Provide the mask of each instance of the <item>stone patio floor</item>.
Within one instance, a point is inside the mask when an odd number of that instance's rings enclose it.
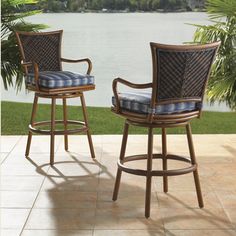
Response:
[[[162,192],[162,177],[153,177],[152,190],[151,217],[146,220],[144,216],[145,178],[124,173],[121,180],[120,194],[116,202],[111,201],[116,172],[116,163],[119,153],[122,135],[94,135],[93,140],[97,159],[93,161],[90,157],[86,136],[69,136],[69,152],[64,151],[62,136],[56,136],[55,164],[52,168],[49,164],[49,136],[33,136],[30,158],[26,159],[24,155],[27,136],[1,136],[1,236],[73,236],[77,235],[90,236],[135,236],[154,236],[159,235],[176,236],[203,236],[207,235],[216,236],[236,235],[236,134],[233,135],[194,135],[195,150],[199,166],[200,178],[205,206],[203,209],[199,209],[192,174],[169,177],[169,192],[166,194]],[[145,153],[147,149],[147,137],[143,135],[130,135],[128,140],[127,155]],[[168,142],[169,152],[188,156],[186,135],[168,135]],[[161,142],[160,135],[155,135],[154,153],[161,150]],[[179,167],[186,164],[169,161],[169,168]],[[140,168],[145,168],[145,161],[139,161],[131,165]],[[161,163],[158,161],[153,164],[155,168],[161,167]]]

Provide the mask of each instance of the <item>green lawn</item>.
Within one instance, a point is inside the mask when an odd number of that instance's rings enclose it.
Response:
[[[2,135],[20,135],[27,134],[28,130],[28,124],[30,119],[32,104],[11,102],[7,102],[3,101],[1,104],[1,129]],[[230,112],[203,112],[203,115],[201,119],[194,119],[192,122],[192,129],[193,133],[198,134],[225,134],[236,133],[236,113]],[[88,107],[88,113],[92,134],[121,134],[123,130],[123,124],[124,120],[122,118],[118,117],[111,112],[110,108],[106,108]],[[45,105],[40,104],[37,114],[38,121],[43,120],[50,120],[50,105]],[[82,118],[81,109],[79,106],[69,106],[68,110],[69,114],[69,119],[75,119]],[[135,134],[143,134],[147,133],[146,129],[142,128],[133,127],[130,129],[130,133]],[[177,133],[175,134],[185,133],[184,127],[183,128],[168,129],[168,133]],[[56,111],[56,119],[62,119],[62,106],[58,105]],[[160,130],[157,129],[156,133],[160,133]]]

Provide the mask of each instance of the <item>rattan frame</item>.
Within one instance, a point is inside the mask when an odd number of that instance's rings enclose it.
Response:
[[[153,70],[153,79],[152,83],[140,84],[135,84],[121,78],[114,79],[112,87],[116,101],[116,106],[111,108],[112,112],[119,116],[125,118],[123,137],[118,165],[117,174],[113,194],[113,200],[116,201],[118,196],[119,189],[122,171],[131,174],[145,176],[146,178],[145,212],[145,218],[150,217],[151,191],[151,182],[153,176],[163,176],[163,191],[168,193],[168,176],[172,176],[185,174],[193,172],[199,207],[201,208],[204,206],[198,173],[198,167],[195,155],[192,137],[190,122],[193,118],[200,118],[202,112],[201,108],[195,111],[166,115],[157,115],[153,112],[146,114],[140,114],[121,109],[118,88],[119,83],[135,89],[139,89],[152,88],[151,106],[151,110],[155,110],[156,105],[162,104],[191,101],[202,102],[203,100],[203,96],[199,98],[189,97],[191,98],[183,98],[160,101],[157,100],[157,92],[158,69],[156,51],[158,49],[167,49],[173,51],[181,51],[215,49],[215,52],[212,58],[211,64],[212,63],[216,55],[220,42],[218,42],[202,45],[166,45],[150,42],[151,47]],[[125,156],[129,127],[130,125],[144,127],[148,128],[148,147],[147,154],[129,156]],[[167,138],[166,129],[174,127],[185,127],[187,136],[190,158],[176,155],[171,155],[167,153]],[[153,128],[161,128],[162,132],[162,154],[153,154]],[[135,169],[125,166],[125,162],[137,160],[141,160],[146,158],[147,162],[147,166],[146,170],[139,169]],[[189,167],[180,169],[168,170],[168,160],[175,160],[189,163]],[[152,161],[157,158],[162,160],[162,170],[152,170]],[[204,90],[205,90],[210,74],[210,66],[204,86]]]
[[[59,58],[57,58],[60,62],[60,70],[62,70],[62,62],[69,63],[78,63],[85,62],[88,64],[87,73],[89,75],[92,69],[92,63],[89,58],[77,59],[77,60],[62,58],[61,56],[61,52],[62,36],[63,30],[57,30],[59,31],[41,32],[15,32],[21,55],[22,59],[21,63],[26,76],[28,73],[28,68],[33,66],[34,70],[34,75],[35,85],[27,85],[27,89],[35,92],[31,118],[29,126],[29,130],[27,143],[25,155],[28,159],[30,150],[31,142],[33,133],[41,134],[50,135],[50,165],[54,165],[54,151],[55,135],[64,135],[64,146],[66,151],[68,151],[68,135],[77,133],[86,132],[90,149],[91,157],[95,159],[95,154],[90,130],[89,126],[87,113],[85,101],[83,92],[95,89],[95,85],[78,86],[74,87],[58,88],[52,89],[40,87],[38,81],[39,73],[39,69],[38,64],[34,61],[26,61],[25,56],[24,49],[19,35],[39,36],[38,35],[44,36],[45,35],[59,35],[59,53],[58,51]],[[67,99],[76,97],[80,98],[84,119],[84,121],[76,121],[68,119],[67,108]],[[39,98],[47,98],[51,99],[51,121],[45,121],[35,122],[35,120]],[[56,99],[62,99],[63,103],[63,120],[55,120]],[[55,125],[59,123],[64,124],[64,130],[56,130]],[[49,125],[51,129],[47,130],[43,130],[39,127],[43,125]],[[78,128],[68,129],[68,124],[78,125]]]

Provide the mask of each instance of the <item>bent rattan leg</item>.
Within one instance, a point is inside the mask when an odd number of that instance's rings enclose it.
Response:
[[[32,111],[30,124],[31,124],[32,127],[34,124],[35,117],[37,109],[38,97],[35,93],[34,99]],[[28,136],[26,149],[25,154],[26,157],[30,156],[29,155],[30,148],[31,144],[32,137],[32,133],[33,132],[29,131]]]
[[[81,100],[81,104],[83,112],[84,120],[85,124],[87,128],[87,136],[89,144],[91,156],[93,158],[95,158],[95,153],[94,151],[92,139],[89,126],[88,121],[87,113],[86,108],[86,106],[83,94],[82,94],[80,98]]]
[[[163,170],[167,170],[167,148],[166,133],[166,129],[164,128],[162,128],[162,150],[163,164],[162,162],[163,166]],[[165,193],[168,192],[168,178],[167,176],[163,176],[163,190]]]
[[[152,174],[151,176],[152,167],[153,149],[153,129],[154,128],[150,127],[148,133],[148,151],[147,168],[146,185],[146,189],[145,206],[145,217],[148,218],[149,218],[150,214],[151,194],[151,186]]]
[[[186,127],[188,142],[188,143],[190,154],[192,164],[196,164],[196,159],[194,149],[192,137],[191,128],[190,124],[187,124]],[[204,205],[201,190],[200,182],[199,180],[198,169],[196,169],[193,173],[195,184],[198,200],[199,206],[200,208],[204,207]]]
[[[55,113],[56,103],[56,99],[54,98],[52,98],[51,111],[51,129],[50,136],[51,134],[50,140],[51,138],[50,143],[50,165],[53,165],[54,163],[54,151],[55,135],[54,133],[55,129]]]
[[[63,113],[64,127],[65,132],[67,129],[67,111],[66,98],[63,98]],[[64,147],[67,152],[68,150],[68,135],[66,134],[64,134]]]
[[[120,154],[120,160],[123,160],[124,159],[127,143],[128,134],[129,124],[127,123],[125,123],[124,128],[122,143]],[[122,171],[118,168],[117,170],[117,174],[115,184],[113,193],[113,197],[112,200],[115,201],[117,200],[119,189],[120,184],[121,176]]]

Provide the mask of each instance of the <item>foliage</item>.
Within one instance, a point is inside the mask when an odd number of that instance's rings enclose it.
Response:
[[[124,11],[122,10],[131,11],[155,11],[161,9],[165,11],[174,11],[180,9],[189,9],[192,7],[189,5],[191,1],[195,7],[200,7],[204,5],[204,0],[190,0],[192,1],[187,0],[57,0],[43,0],[39,1],[40,7],[46,12],[50,11],[55,12],[61,11],[60,12],[66,11],[71,12],[76,12],[89,10],[93,10],[98,11],[103,9],[107,9],[109,11]]]
[[[213,24],[205,26],[206,25],[195,25],[198,27],[194,35],[194,41],[197,42],[204,43],[216,41],[220,40],[221,44],[213,67],[207,90],[208,100],[213,103],[217,100],[221,102],[226,102],[232,110],[236,110],[236,0],[208,0],[206,4],[208,14],[210,19]]]
[[[42,12],[38,10],[30,10],[26,9],[26,5],[30,6],[32,9],[37,2],[34,0],[1,0],[1,20],[2,24],[1,31],[1,75],[3,80],[4,88],[6,89],[11,86],[15,85],[18,89],[21,88],[23,77],[22,69],[20,63],[19,49],[16,42],[16,38],[14,32],[17,31],[36,31],[45,28],[47,26],[36,24],[26,23],[23,18]]]
[[[1,127],[2,135],[24,135],[28,134],[28,126],[29,118],[31,114],[32,104],[11,102],[2,102],[1,106],[2,108]],[[202,119],[195,119],[191,122],[193,134],[231,134],[235,133],[236,127],[236,114],[232,112],[208,112],[204,111],[203,114]],[[124,120],[112,113],[109,108],[95,107],[87,107],[88,115],[90,123],[90,127],[93,134],[122,134],[124,124]],[[37,121],[47,120],[50,115],[51,106],[48,104],[40,104],[38,108],[37,117]],[[68,110],[70,119],[83,119],[81,107],[75,106],[68,106]],[[134,127],[130,127],[129,133],[134,134],[147,134],[147,128]],[[167,133],[182,134],[186,133],[184,128],[173,128],[166,130],[169,132]],[[63,108],[61,105],[57,105],[56,112],[56,119],[62,119],[63,115]],[[155,132],[160,134],[161,130],[156,128]]]

